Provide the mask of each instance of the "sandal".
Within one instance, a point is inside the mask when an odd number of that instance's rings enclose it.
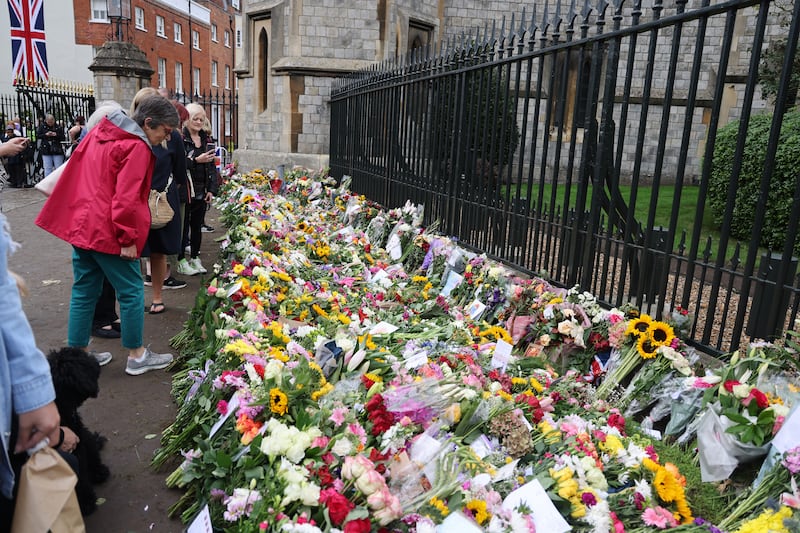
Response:
[[[150,307],[149,314],[154,315],[163,313],[166,309],[166,308],[163,302],[153,302]]]

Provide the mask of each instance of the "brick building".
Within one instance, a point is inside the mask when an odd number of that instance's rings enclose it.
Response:
[[[187,0],[131,0],[131,19],[124,36],[144,51],[155,73],[152,83],[153,87],[165,87],[175,92],[191,95],[211,91],[234,91],[233,77],[235,22],[238,15],[237,3],[220,0],[191,1]],[[107,16],[107,0],[73,0],[76,44],[98,47],[110,37],[114,29]]]

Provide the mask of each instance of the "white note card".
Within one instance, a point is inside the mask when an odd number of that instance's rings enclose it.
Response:
[[[504,370],[512,358],[511,352],[514,346],[500,338],[496,343],[491,362],[492,368],[500,368]]]
[[[238,391],[232,395],[232,396],[228,403],[228,408],[225,414],[220,416],[219,420],[213,425],[209,433],[209,439],[211,439],[224,423],[238,408],[239,404],[239,400]]]
[[[447,515],[449,516],[439,525],[436,528],[437,533],[482,533],[483,531],[476,523],[468,518],[459,511]]]
[[[572,529],[554,505],[539,481],[535,479],[508,494],[503,501],[502,507],[506,509],[516,509],[522,504],[531,510],[536,530],[551,533],[565,533]]]
[[[210,514],[208,505],[205,505],[191,523],[186,530],[186,533],[213,533]]]
[[[772,441],[772,445],[782,454],[800,444],[800,407],[794,409],[785,420],[784,423]]]

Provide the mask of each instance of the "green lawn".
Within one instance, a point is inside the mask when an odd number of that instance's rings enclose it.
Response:
[[[695,224],[698,201],[699,187],[684,185],[681,191],[680,204],[675,229],[675,247],[680,243],[682,232],[686,232],[686,249],[688,253]],[[655,212],[654,227],[669,227],[675,192],[675,185],[660,185]],[[706,209],[703,218],[698,253],[702,255],[708,238],[712,238],[712,257],[716,257],[716,251],[720,241],[720,229],[713,224],[710,212]],[[653,188],[649,186],[638,186],[634,217],[643,227],[647,225]],[[745,262],[747,242],[741,242],[731,238],[728,243],[726,258],[730,258],[738,241],[742,246],[740,261]],[[521,196],[531,199],[531,207],[537,200],[540,191],[536,185],[528,195],[527,186],[523,184]],[[555,206],[563,206],[566,187],[559,185],[556,190]],[[543,197],[545,205],[549,207],[552,191],[552,184],[544,184]],[[620,193],[627,203],[631,197],[631,185],[619,185]],[[574,185],[570,192],[569,208],[574,208],[577,190]],[[590,204],[592,190],[590,185],[587,195],[587,209]],[[511,189],[512,197],[516,192],[516,184]],[[501,194],[506,194],[504,188]]]

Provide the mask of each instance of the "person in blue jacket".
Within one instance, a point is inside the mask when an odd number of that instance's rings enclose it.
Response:
[[[32,330],[23,311],[16,278],[7,270],[7,257],[17,245],[11,240],[5,215],[0,214],[0,468],[0,532],[9,529],[13,506],[13,495],[15,483],[15,475],[9,455],[31,449],[47,437],[50,443],[60,442],[60,418],[54,402],[55,396],[49,365],[43,353],[37,348]],[[12,428],[16,438],[12,440]]]

